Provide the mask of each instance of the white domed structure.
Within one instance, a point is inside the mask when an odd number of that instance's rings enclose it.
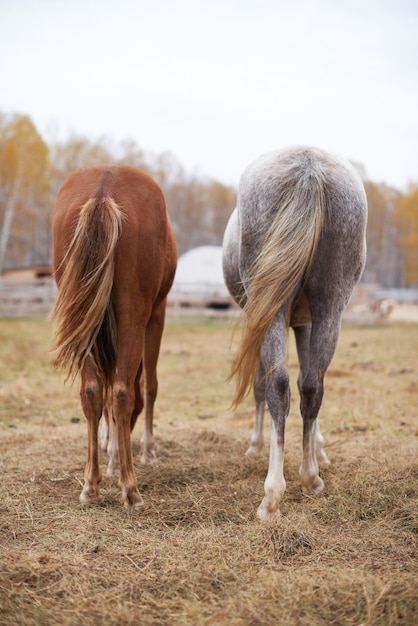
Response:
[[[191,295],[192,296],[201,296],[207,298],[225,298],[229,299],[229,294],[224,281],[222,266],[222,248],[219,246],[208,245],[198,247],[188,251],[179,257],[175,279],[171,292],[173,296]]]

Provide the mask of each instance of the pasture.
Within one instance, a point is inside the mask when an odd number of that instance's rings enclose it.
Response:
[[[418,624],[417,560],[418,494],[418,325],[396,324],[375,327],[343,328],[336,354],[326,378],[321,424],[332,465],[321,469],[327,490],[317,498],[302,496],[298,472],[301,455],[301,425],[296,387],[297,365],[292,335],[289,350],[292,402],[286,430],[285,459],[286,494],[281,505],[282,518],[270,525],[255,520],[268,464],[268,444],[260,457],[245,457],[253,423],[253,403],[250,397],[234,412],[229,409],[234,384],[225,382],[239,333],[233,334],[233,323],[219,319],[167,319],[159,365],[159,395],[156,402],[155,433],[159,465],[142,467],[138,460],[142,425],[140,417],[133,435],[135,469],[146,508],[138,513],[129,513],[122,507],[116,479],[103,476],[101,504],[82,509],[78,499],[83,481],[87,436],[76,385],[64,384],[64,374],[52,370],[49,357],[50,327],[44,320],[0,320],[0,625],[102,625],[331,626],[372,626]],[[105,475],[106,455],[101,452],[101,470]],[[266,418],[267,442],[270,422]]]

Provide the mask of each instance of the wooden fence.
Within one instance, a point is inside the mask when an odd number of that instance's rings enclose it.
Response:
[[[47,316],[52,308],[56,295],[56,288],[54,280],[50,277],[44,278],[31,278],[15,280],[9,279],[0,279],[0,317],[43,317]]]
[[[0,278],[0,317],[46,317],[52,309],[56,295],[56,284],[51,276],[40,277]],[[347,324],[374,324],[389,320],[397,301],[383,298],[376,290],[376,286],[359,285],[355,290],[352,298],[342,321]],[[217,294],[181,294],[174,291],[169,295],[167,313],[174,316],[202,315],[215,316],[233,316],[239,313],[238,308],[228,296]],[[418,301],[411,305],[417,310]]]

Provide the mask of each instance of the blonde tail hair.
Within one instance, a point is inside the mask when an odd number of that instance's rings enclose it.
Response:
[[[249,277],[244,310],[246,314],[246,322],[240,346],[232,366],[231,377],[236,375],[236,391],[233,403],[235,407],[242,401],[253,385],[260,361],[260,350],[265,335],[275,315],[283,305],[288,305],[286,316],[290,317],[290,302],[307,275],[314,259],[328,212],[328,198],[325,186],[325,178],[321,167],[311,163],[309,169],[290,169],[281,179],[279,194],[270,208],[271,213],[275,208],[275,213]]]
[[[90,199],[81,207],[75,231],[62,263],[64,269],[60,279],[57,298],[51,314],[54,327],[54,366],[69,369],[68,377],[75,377],[83,365],[87,357],[91,356],[98,376],[106,388],[112,383],[116,363],[117,343],[117,334],[115,318],[111,297],[114,273],[114,252],[121,231],[122,211],[111,197],[106,197],[101,200]]]

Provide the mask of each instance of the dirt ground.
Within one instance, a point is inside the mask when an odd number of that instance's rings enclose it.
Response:
[[[265,423],[266,447],[260,457],[244,457],[252,429],[253,403],[250,397],[235,411],[230,409],[234,383],[226,383],[231,356],[239,336],[233,321],[214,318],[168,319],[161,352],[155,431],[159,461],[154,467],[139,464],[141,419],[132,436],[139,487],[146,505],[137,515],[124,511],[116,479],[103,476],[101,504],[86,509],[79,505],[86,450],[86,429],[76,386],[63,385],[64,374],[52,371],[48,351],[51,330],[44,320],[0,320],[0,625],[153,625],[258,626],[282,624],[286,626],[353,626],[414,625],[418,623],[418,325],[396,322],[374,327],[344,327],[336,355],[328,373],[320,422],[332,466],[320,469],[327,488],[319,498],[302,496],[298,475],[301,452],[301,424],[296,386],[297,364],[291,335],[288,365],[292,383],[292,403],[287,425],[285,471],[287,490],[277,524],[261,524],[254,515],[262,496],[268,461],[269,419]],[[104,475],[107,458],[101,453],[101,468]]]

